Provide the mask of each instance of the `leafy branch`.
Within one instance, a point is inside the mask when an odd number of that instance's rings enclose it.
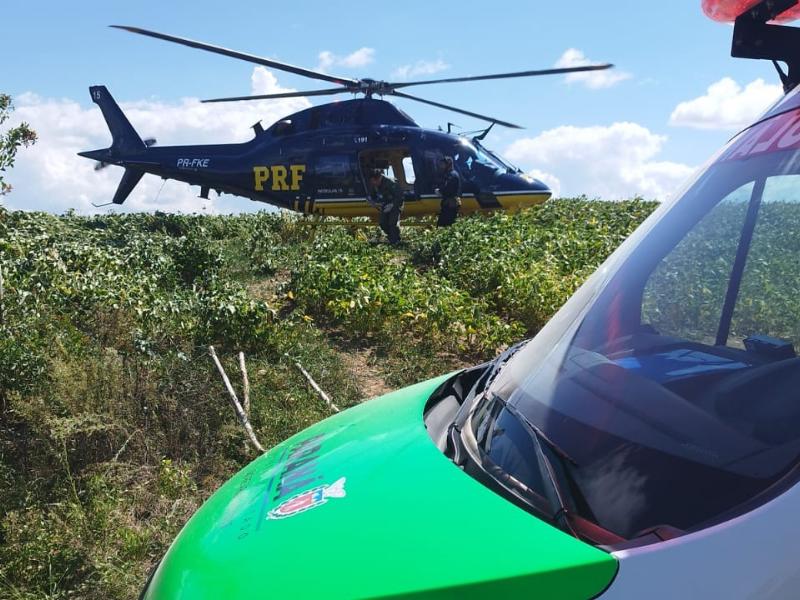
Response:
[[[27,123],[23,122],[4,133],[0,133],[0,196],[11,192],[11,186],[4,181],[3,173],[13,166],[17,151],[21,147],[27,147],[35,143],[37,139],[37,134]],[[7,121],[14,109],[11,96],[6,94],[0,94],[0,125]]]

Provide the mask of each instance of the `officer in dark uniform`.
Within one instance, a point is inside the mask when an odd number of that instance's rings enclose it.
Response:
[[[390,244],[395,245],[400,243],[400,232],[399,223],[404,201],[404,196],[401,186],[393,180],[384,176],[381,170],[375,169],[369,174],[370,200],[379,211],[379,225],[386,235]]]
[[[437,227],[445,227],[454,223],[458,214],[461,203],[461,179],[454,167],[453,159],[450,157],[444,157],[440,162],[440,167],[442,175],[442,182],[439,192],[441,196],[441,208],[437,223]]]

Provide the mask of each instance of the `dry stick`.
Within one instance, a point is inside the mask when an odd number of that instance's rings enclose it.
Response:
[[[136,429],[128,437],[115,455],[111,461],[112,463],[116,463],[121,455],[124,451],[129,443],[132,439],[137,433],[141,433],[140,430]]]
[[[3,278],[2,265],[0,265],[0,324],[4,324],[4,293]]]
[[[3,279],[2,264],[0,264],[0,325],[4,325],[4,294]],[[5,412],[6,408],[6,395],[4,389],[0,388],[0,413]]]
[[[249,381],[246,366],[244,353],[240,351],[239,354],[239,364],[242,375],[243,383],[243,409],[245,414],[249,419],[250,413],[249,383]],[[244,441],[245,451],[247,453],[247,441]]]
[[[264,449],[258,441],[246,414],[245,414],[221,363],[220,363],[213,346],[209,346],[209,352],[223,380],[230,397],[233,407],[240,422],[245,429],[251,441],[258,451],[263,453]]]
[[[250,386],[245,360],[245,356],[243,352],[239,352],[239,364],[243,380],[243,407],[245,415],[249,418],[250,412]]]
[[[294,361],[294,363],[308,381],[312,387],[329,406],[336,412],[340,412],[340,409],[333,403],[331,399],[319,386],[307,371],[303,367],[298,361]]]

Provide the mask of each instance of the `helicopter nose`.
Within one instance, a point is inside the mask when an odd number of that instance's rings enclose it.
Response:
[[[527,191],[546,193],[552,192],[547,184],[540,180],[523,173],[506,173],[500,176],[502,187],[510,190]]]
[[[544,182],[528,175],[519,175],[527,184],[529,189],[533,191],[544,192],[552,192],[548,185]]]

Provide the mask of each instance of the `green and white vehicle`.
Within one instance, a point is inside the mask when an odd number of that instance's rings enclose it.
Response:
[[[800,363],[795,349],[800,341],[800,96],[796,89],[735,138],[673,200],[664,203],[592,276],[536,336],[508,350],[495,361],[391,393],[338,414],[290,438],[251,463],[216,492],[188,522],[146,584],[144,599],[361,598],[665,598],[796,598],[800,596]]]

